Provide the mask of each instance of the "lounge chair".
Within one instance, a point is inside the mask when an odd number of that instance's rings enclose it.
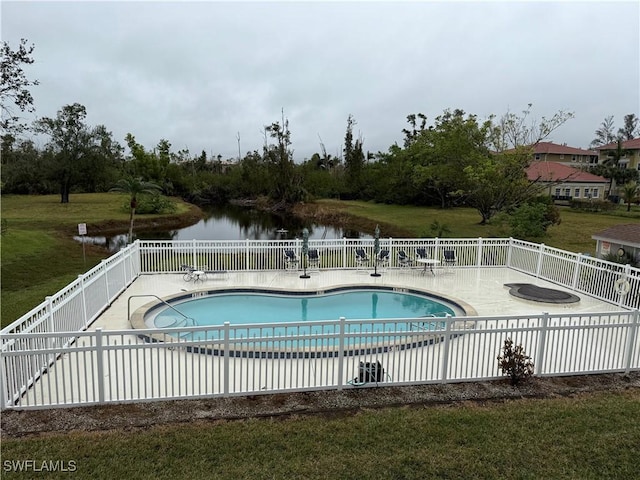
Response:
[[[404,250],[400,250],[397,252],[398,258],[398,265],[403,268],[408,267],[412,267],[414,263],[412,258],[408,256]]]
[[[310,249],[307,254],[307,268],[312,269],[319,269],[319,257],[318,250],[316,249]]]
[[[299,259],[298,257],[293,250],[289,249],[284,250],[285,265],[285,269],[289,270],[292,269],[297,269],[299,264]]]
[[[370,261],[369,257],[368,256],[363,248],[357,248],[355,252],[356,256],[355,259],[357,268],[366,267],[367,267]]]
[[[382,268],[388,267],[390,262],[389,255],[389,250],[381,250],[378,254],[375,260],[376,262],[377,267]]]

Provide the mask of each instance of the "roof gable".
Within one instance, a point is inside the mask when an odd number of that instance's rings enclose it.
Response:
[[[586,150],[565,145],[561,145],[550,142],[539,142],[533,146],[534,152],[536,154],[548,154],[571,155],[584,155],[593,156],[597,155],[597,152],[592,150]]]
[[[530,181],[556,182],[563,181],[579,182],[600,183],[608,183],[607,179],[601,176],[595,175],[559,162],[552,162],[541,161],[534,162],[526,169],[527,176]]]
[[[613,226],[605,230],[592,235],[592,239],[621,243],[636,247],[640,247],[640,223],[633,224],[622,224]]]
[[[622,142],[622,148],[626,150],[640,150],[640,137],[635,139],[627,140]],[[618,141],[597,147],[596,146],[596,150],[615,150],[618,146]]]

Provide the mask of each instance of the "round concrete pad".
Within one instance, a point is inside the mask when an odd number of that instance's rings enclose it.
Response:
[[[514,283],[512,284],[505,284],[506,287],[510,287],[510,294],[516,297],[532,301],[539,302],[557,304],[577,303],[581,299],[576,295],[564,291],[540,287],[532,284],[522,283]]]

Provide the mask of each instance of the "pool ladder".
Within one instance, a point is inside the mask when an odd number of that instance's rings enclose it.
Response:
[[[177,313],[184,318],[185,324],[183,325],[172,325],[168,327],[190,326],[189,324],[190,322],[192,327],[195,323],[194,319],[185,315],[170,304],[161,298],[156,295],[152,294],[141,294],[139,295],[133,295],[129,296],[128,301],[128,307],[127,316],[129,324],[131,324],[130,315],[130,302],[132,298],[151,297],[155,298],[162,303]]]

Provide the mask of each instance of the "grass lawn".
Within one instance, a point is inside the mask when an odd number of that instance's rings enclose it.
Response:
[[[38,438],[5,439],[2,444],[3,466],[8,461],[25,459],[74,461],[77,469],[72,478],[183,479],[201,478],[214,479],[415,479],[436,478],[599,479],[637,478],[637,447],[640,443],[640,392],[631,390],[624,393],[586,394],[576,398],[532,399],[485,405],[469,403],[448,406],[400,407],[329,416],[296,416],[284,419],[256,419],[226,422],[206,422],[157,427],[142,431],[116,431],[51,435]],[[34,478],[33,473],[4,473],[3,478]],[[69,473],[62,473],[49,478],[68,478]]]
[[[522,400],[484,405],[469,403],[436,407],[393,408],[361,411],[356,414],[245,420],[229,422],[201,422],[128,431],[84,432],[17,439],[3,439],[0,450],[2,478],[88,478],[166,479],[195,478],[220,479],[256,478],[317,479],[507,478],[530,479],[548,478],[609,479],[637,477],[637,447],[640,443],[640,392],[632,388],[624,393],[605,393],[541,400]],[[112,221],[127,223],[129,213],[121,207],[127,198],[113,194],[71,196],[71,204],[61,205],[58,197],[2,197],[2,218],[7,220],[8,231],[2,236],[2,326],[8,324],[106,257],[104,251],[88,249],[85,265],[81,246],[72,239],[77,223],[88,223],[90,235],[93,226]],[[491,226],[479,226],[477,213],[469,209],[444,210],[353,202],[322,201],[323,205],[342,209],[375,222],[397,226],[416,236],[431,236],[429,226],[435,219],[451,228],[450,237],[506,236]],[[567,250],[592,253],[595,246],[590,234],[615,224],[640,221],[640,212],[637,208],[629,215],[619,211],[614,214],[587,214],[562,210],[562,224],[551,229],[545,243]],[[19,460],[75,462],[76,472],[43,473],[10,471],[11,461]],[[189,211],[189,206],[181,203],[179,213]]]
[[[351,214],[384,224],[392,225],[416,237],[432,237],[433,233],[430,227],[434,220],[447,226],[450,231],[443,237],[454,238],[488,238],[493,237],[506,238],[510,236],[509,230],[502,226],[489,224],[480,226],[480,217],[476,210],[469,208],[447,209],[379,204],[371,202],[353,201],[321,200],[318,204],[331,209],[341,209]],[[604,213],[588,213],[561,207],[561,224],[549,228],[547,237],[537,242],[572,252],[595,254],[596,242],[590,236],[613,225],[640,222],[640,206],[633,206],[631,212],[626,212],[626,207],[620,205],[615,211]],[[383,237],[385,228],[381,228]]]
[[[81,244],[72,239],[77,233],[77,223],[87,223],[89,235],[102,224],[119,225],[122,231],[127,229],[129,218],[127,194],[103,193],[71,195],[69,204],[61,204],[58,195],[34,196],[1,196],[1,216],[8,228],[1,238],[1,326],[4,327],[44,301],[45,297],[56,293],[110,254],[102,249],[86,246],[84,254]],[[191,206],[176,199],[177,207],[176,215],[184,214],[191,211]],[[149,218],[160,218],[162,215],[138,215],[135,219],[139,222]]]

